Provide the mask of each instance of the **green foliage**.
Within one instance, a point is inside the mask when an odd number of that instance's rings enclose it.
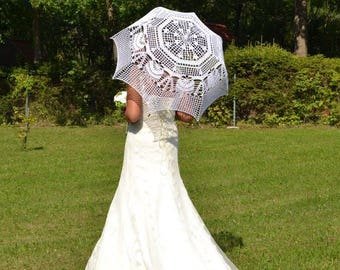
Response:
[[[30,115],[28,115],[24,112],[23,112],[21,108],[14,107],[14,117],[16,121],[15,123],[18,128],[18,136],[22,143],[23,149],[25,150],[27,149],[28,139],[28,135],[30,131],[30,125],[36,122],[36,119]]]
[[[7,81],[10,85],[11,91],[6,95],[1,98],[5,105],[9,105],[12,109],[7,108],[7,112],[2,106],[3,114],[8,116],[2,118],[8,122],[15,123],[22,122],[22,118],[20,115],[24,114],[24,109],[26,97],[29,94],[30,104],[30,114],[36,119],[40,121],[48,120],[52,120],[52,114],[53,112],[49,106],[55,105],[53,96],[54,88],[49,86],[50,78],[40,72],[43,66],[37,71],[31,70],[27,68],[26,69],[20,68],[15,68],[7,73]],[[13,108],[17,108],[14,111]]]
[[[91,117],[96,116],[96,118],[100,118],[105,115],[107,111],[115,107],[113,99],[119,85],[117,81],[112,81],[111,76],[111,71],[106,71],[98,70],[92,67],[90,67],[80,62],[72,61],[68,67],[63,70],[58,75],[58,79],[61,84],[63,89],[62,92],[63,102],[65,113],[65,119],[72,121],[66,124],[75,125],[73,124],[81,125],[86,124],[86,121]]]
[[[326,59],[321,56],[316,56],[305,59],[300,59],[301,68],[297,73],[295,79],[295,84],[292,92],[293,98],[294,111],[304,122],[325,123],[325,124],[338,125],[340,122],[335,120],[339,116],[340,90],[340,59]]]
[[[38,22],[43,59],[51,61],[58,59],[83,61],[85,63],[95,64],[107,68],[111,66],[112,50],[110,36],[138,19],[157,6],[162,6],[172,9],[184,11],[195,11],[204,22],[213,22],[226,24],[236,40],[236,44],[242,46],[253,44],[260,40],[265,43],[274,41],[287,50],[292,50],[294,42],[294,31],[292,21],[294,13],[294,1],[289,0],[275,1],[260,0],[256,1],[245,0],[241,1],[231,0],[197,0],[185,1],[177,0],[169,1],[161,0],[157,1],[145,0],[114,0],[110,1],[80,0],[54,1],[50,0],[0,0],[0,44],[5,43],[10,40],[33,41],[32,23],[35,18]],[[340,8],[338,1],[332,0],[322,1],[318,0],[309,2],[308,9],[308,15],[309,51],[313,54],[320,53],[332,57],[339,56],[340,49],[338,40],[340,20],[339,12]],[[109,21],[106,3],[110,3],[112,8],[113,21]]]
[[[30,31],[28,29],[31,25],[31,18],[32,20],[31,11],[31,7],[29,1],[15,0],[7,1],[9,0],[0,0],[0,45],[7,42],[10,39],[30,40]]]
[[[17,107],[13,106],[13,114],[12,119],[15,124],[19,126],[19,137],[22,141],[23,149],[26,149],[27,146],[28,136],[30,130],[30,126],[36,119],[30,115],[29,98],[33,90],[35,83],[34,77],[28,73],[28,69],[18,68],[14,69],[9,78],[13,83],[13,90],[10,95],[13,100],[19,102],[23,100],[25,101],[25,107]]]
[[[270,126],[297,125],[308,123],[340,126],[340,120],[340,63],[338,58],[330,59],[320,55],[304,58],[298,58],[279,47],[275,46],[251,46],[241,49],[231,46],[225,53],[225,58],[230,80],[230,92],[228,96],[220,98],[209,107],[202,120],[217,126],[230,125],[232,121],[233,96],[237,101],[236,111],[237,121],[253,124],[264,124]],[[16,68],[9,70],[2,70],[0,78],[0,117],[1,123],[12,123],[16,121],[13,107],[23,108],[25,93],[29,90],[31,103],[31,113],[37,120],[51,122],[61,125],[85,125],[89,123],[99,123],[112,124],[124,121],[123,106],[114,102],[114,95],[124,87],[120,82],[111,80],[112,70],[105,71],[75,60],[63,61],[46,62],[35,68]],[[236,81],[232,79],[236,73]]]
[[[117,108],[117,109],[112,110],[111,112],[106,114],[101,121],[102,124],[107,125],[113,125],[117,124],[126,123],[126,120],[124,112],[122,109]]]
[[[340,59],[330,59],[319,56],[304,58],[299,58],[276,46],[251,46],[241,49],[230,47],[225,54],[225,58],[230,78],[236,74],[236,81],[231,80],[229,98],[220,99],[214,104],[213,109],[208,111],[208,115],[212,120],[223,115],[231,120],[229,111],[226,115],[223,106],[232,109],[231,99],[234,95],[237,100],[237,117],[239,121],[258,124],[265,124],[270,126],[283,125],[295,125],[305,123],[311,123],[333,125],[340,125],[339,118],[340,88]]]
[[[14,106],[23,110],[25,102],[25,91],[29,89],[30,95],[30,107],[31,115],[36,118],[38,122],[49,122],[61,125],[85,125],[89,121],[98,123],[102,120],[104,116],[107,117],[107,112],[115,109],[113,98],[121,85],[117,82],[112,81],[110,72],[99,70],[85,65],[76,61],[71,61],[68,63],[62,62],[46,63],[41,65],[35,69],[29,69],[15,68],[2,75],[4,83],[9,90],[2,90],[5,94],[0,96],[0,118],[3,123],[13,123],[17,121],[13,109]]]
[[[289,0],[280,1],[220,0],[208,1],[204,0],[186,1],[114,0],[110,1],[80,0],[55,1],[49,0],[0,0],[0,44],[19,39],[29,41],[33,39],[32,24],[33,16],[38,21],[43,61],[39,65],[0,71],[0,123],[11,123],[15,117],[13,107],[21,108],[24,104],[24,89],[31,88],[31,112],[38,121],[47,121],[63,125],[86,125],[86,123],[112,122],[111,118],[123,119],[121,112],[117,111],[113,99],[114,94],[123,87],[120,83],[110,81],[113,72],[112,53],[112,42],[109,37],[141,17],[157,5],[183,11],[195,11],[204,22],[226,23],[236,39],[236,44],[241,46],[258,43],[261,39],[261,45],[275,42],[287,50],[291,50],[293,41],[292,17],[294,13],[294,2]],[[330,125],[339,125],[339,59],[329,59],[319,56],[297,59],[288,52],[277,46],[249,46],[241,50],[230,46],[226,52],[226,60],[230,77],[237,75],[236,83],[231,80],[229,96],[221,99],[210,107],[203,118],[217,126],[231,124],[232,96],[237,98],[237,116],[239,121],[271,125],[288,125],[304,123],[320,123]],[[317,0],[309,2],[309,46],[311,54],[320,53],[329,56],[339,56],[339,3],[335,0]],[[108,15],[108,1],[111,5],[113,17],[110,22]]]
[[[210,106],[205,114],[206,118],[205,120],[215,126],[231,125],[231,118],[232,114],[229,99],[228,97],[224,96],[219,99]]]
[[[15,98],[20,98],[20,97],[28,95],[32,90],[35,83],[34,78],[29,74],[27,69],[21,68],[16,68],[18,69],[14,69],[10,76],[10,80],[12,80],[14,85],[14,88],[12,92],[12,97]]]
[[[12,111],[13,113],[10,91],[11,93],[11,85],[7,79],[8,72],[5,70],[0,69],[0,125],[4,123],[9,123],[11,119]]]
[[[320,53],[325,54],[330,57],[339,57],[340,45],[339,47],[340,25],[340,8],[339,1],[335,0],[313,0],[309,6],[308,13],[309,19],[308,26],[309,52],[312,54],[316,54]]]

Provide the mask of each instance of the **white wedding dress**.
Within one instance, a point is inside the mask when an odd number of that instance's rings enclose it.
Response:
[[[124,159],[120,181],[108,213],[106,222],[101,236],[97,243],[87,264],[86,270],[222,270],[237,269],[218,246],[210,234],[189,197],[180,175],[178,164],[178,134],[173,112],[165,111],[150,114],[144,104],[144,110],[143,117],[138,123],[129,125],[126,141]]]

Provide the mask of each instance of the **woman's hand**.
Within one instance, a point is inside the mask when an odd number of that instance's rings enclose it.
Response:
[[[125,114],[126,119],[131,123],[135,123],[136,122],[141,118],[142,114],[142,98],[139,94],[134,88],[129,85],[128,84],[127,91],[127,98]]]
[[[182,121],[185,122],[189,123],[193,121],[193,116],[190,115],[186,113],[178,111],[176,111],[176,117],[177,119]]]

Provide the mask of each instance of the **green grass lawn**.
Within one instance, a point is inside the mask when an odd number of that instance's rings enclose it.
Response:
[[[242,129],[238,130],[181,128],[179,154],[181,174],[193,202],[212,234],[217,235],[225,231],[242,238],[244,246],[227,252],[229,256],[241,270],[272,269],[340,269],[340,130],[320,127],[287,129]],[[84,269],[87,260],[102,230],[108,209],[118,183],[123,157],[125,130],[121,127],[94,126],[86,128],[65,128],[57,127],[33,128],[30,133],[28,151],[21,150],[16,128],[0,128],[0,270],[15,269],[72,270]]]

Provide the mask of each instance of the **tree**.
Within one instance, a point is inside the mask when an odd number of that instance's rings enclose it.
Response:
[[[310,55],[317,54],[323,54],[329,57],[340,57],[340,2],[337,0],[313,0],[310,4],[308,8],[308,51]]]
[[[33,18],[32,19],[32,33],[33,43],[34,59],[34,63],[38,63],[41,61],[42,57],[41,51],[40,34],[40,22],[39,24],[40,19],[40,15],[39,6],[36,6],[32,5]]]
[[[296,55],[303,57],[307,56],[308,51],[307,44],[307,0],[295,0],[295,14],[294,18],[295,26],[295,49],[294,51]]]

